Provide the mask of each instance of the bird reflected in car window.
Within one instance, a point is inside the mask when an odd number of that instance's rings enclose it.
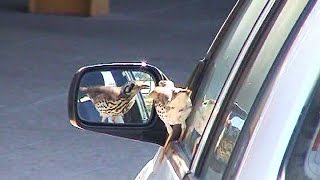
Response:
[[[197,120],[193,122],[194,129],[198,135],[195,140],[193,145],[192,152],[192,156],[195,153],[197,148],[200,141],[201,135],[202,135],[207,123],[209,118],[210,118],[211,114],[213,108],[216,103],[216,100],[207,98],[207,96],[205,95],[201,104],[197,108],[196,114],[195,116]]]

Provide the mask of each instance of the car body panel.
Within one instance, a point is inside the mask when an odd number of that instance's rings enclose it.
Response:
[[[144,167],[136,177],[135,180],[142,180],[151,179],[158,180],[167,179],[176,180],[180,179],[174,168],[168,159],[166,155],[160,161],[160,157],[163,152],[164,148],[160,147],[157,152],[153,159],[150,160]]]

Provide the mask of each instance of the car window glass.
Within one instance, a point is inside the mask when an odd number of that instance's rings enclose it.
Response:
[[[294,25],[306,4],[306,1],[300,1],[297,0],[293,1],[288,1],[284,7],[283,11],[280,13],[268,34],[265,40],[261,46],[257,46],[257,51],[250,61],[254,63],[248,66],[248,73],[243,82],[238,85],[241,87],[235,87],[239,90],[235,96],[235,101],[230,102],[225,113],[222,117],[222,119],[211,144],[200,176],[204,179],[221,179],[228,163],[234,147],[239,135],[246,120],[247,115],[250,111],[254,101],[268,73],[280,50]],[[235,117],[237,117],[237,122],[233,122]]]
[[[193,110],[187,122],[187,131],[184,146],[187,153],[191,158],[194,154],[198,143],[211,114],[215,104],[215,102],[221,91],[231,69],[244,43],[261,12],[268,0],[258,1],[260,2],[249,0],[244,3],[237,16],[236,15],[233,25],[229,29],[220,47],[217,51],[215,56],[210,60],[208,72],[204,76],[198,92],[194,101],[193,102]]]

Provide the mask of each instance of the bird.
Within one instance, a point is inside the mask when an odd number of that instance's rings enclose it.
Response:
[[[122,116],[126,113],[131,109],[135,102],[135,97],[138,92],[142,89],[147,89],[150,87],[144,84],[140,81],[129,81],[123,85],[119,87],[115,86],[98,86],[80,87],[79,90],[87,94],[102,118],[101,122],[105,122],[108,117],[110,117],[112,122],[116,124],[116,117]]]
[[[174,83],[170,80],[161,80],[155,88],[151,92],[149,95],[153,98],[155,106],[156,112],[161,120],[164,122],[168,135],[167,139],[163,147],[166,148],[173,134],[173,130],[171,125],[181,124],[181,133],[179,137],[179,141],[182,142],[186,126],[185,120],[187,119],[191,112],[192,108],[192,103],[190,98],[192,91],[187,88],[181,88],[175,87]]]

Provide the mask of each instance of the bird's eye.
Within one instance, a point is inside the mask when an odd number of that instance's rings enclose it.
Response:
[[[134,85],[135,84],[131,83],[129,84],[125,87],[124,92],[127,94],[131,93],[132,89],[133,89]]]
[[[136,85],[134,84],[136,83],[131,83],[130,86],[131,91],[134,87]]]
[[[130,86],[126,86],[124,90],[125,93],[127,94],[131,92],[131,90]]]

